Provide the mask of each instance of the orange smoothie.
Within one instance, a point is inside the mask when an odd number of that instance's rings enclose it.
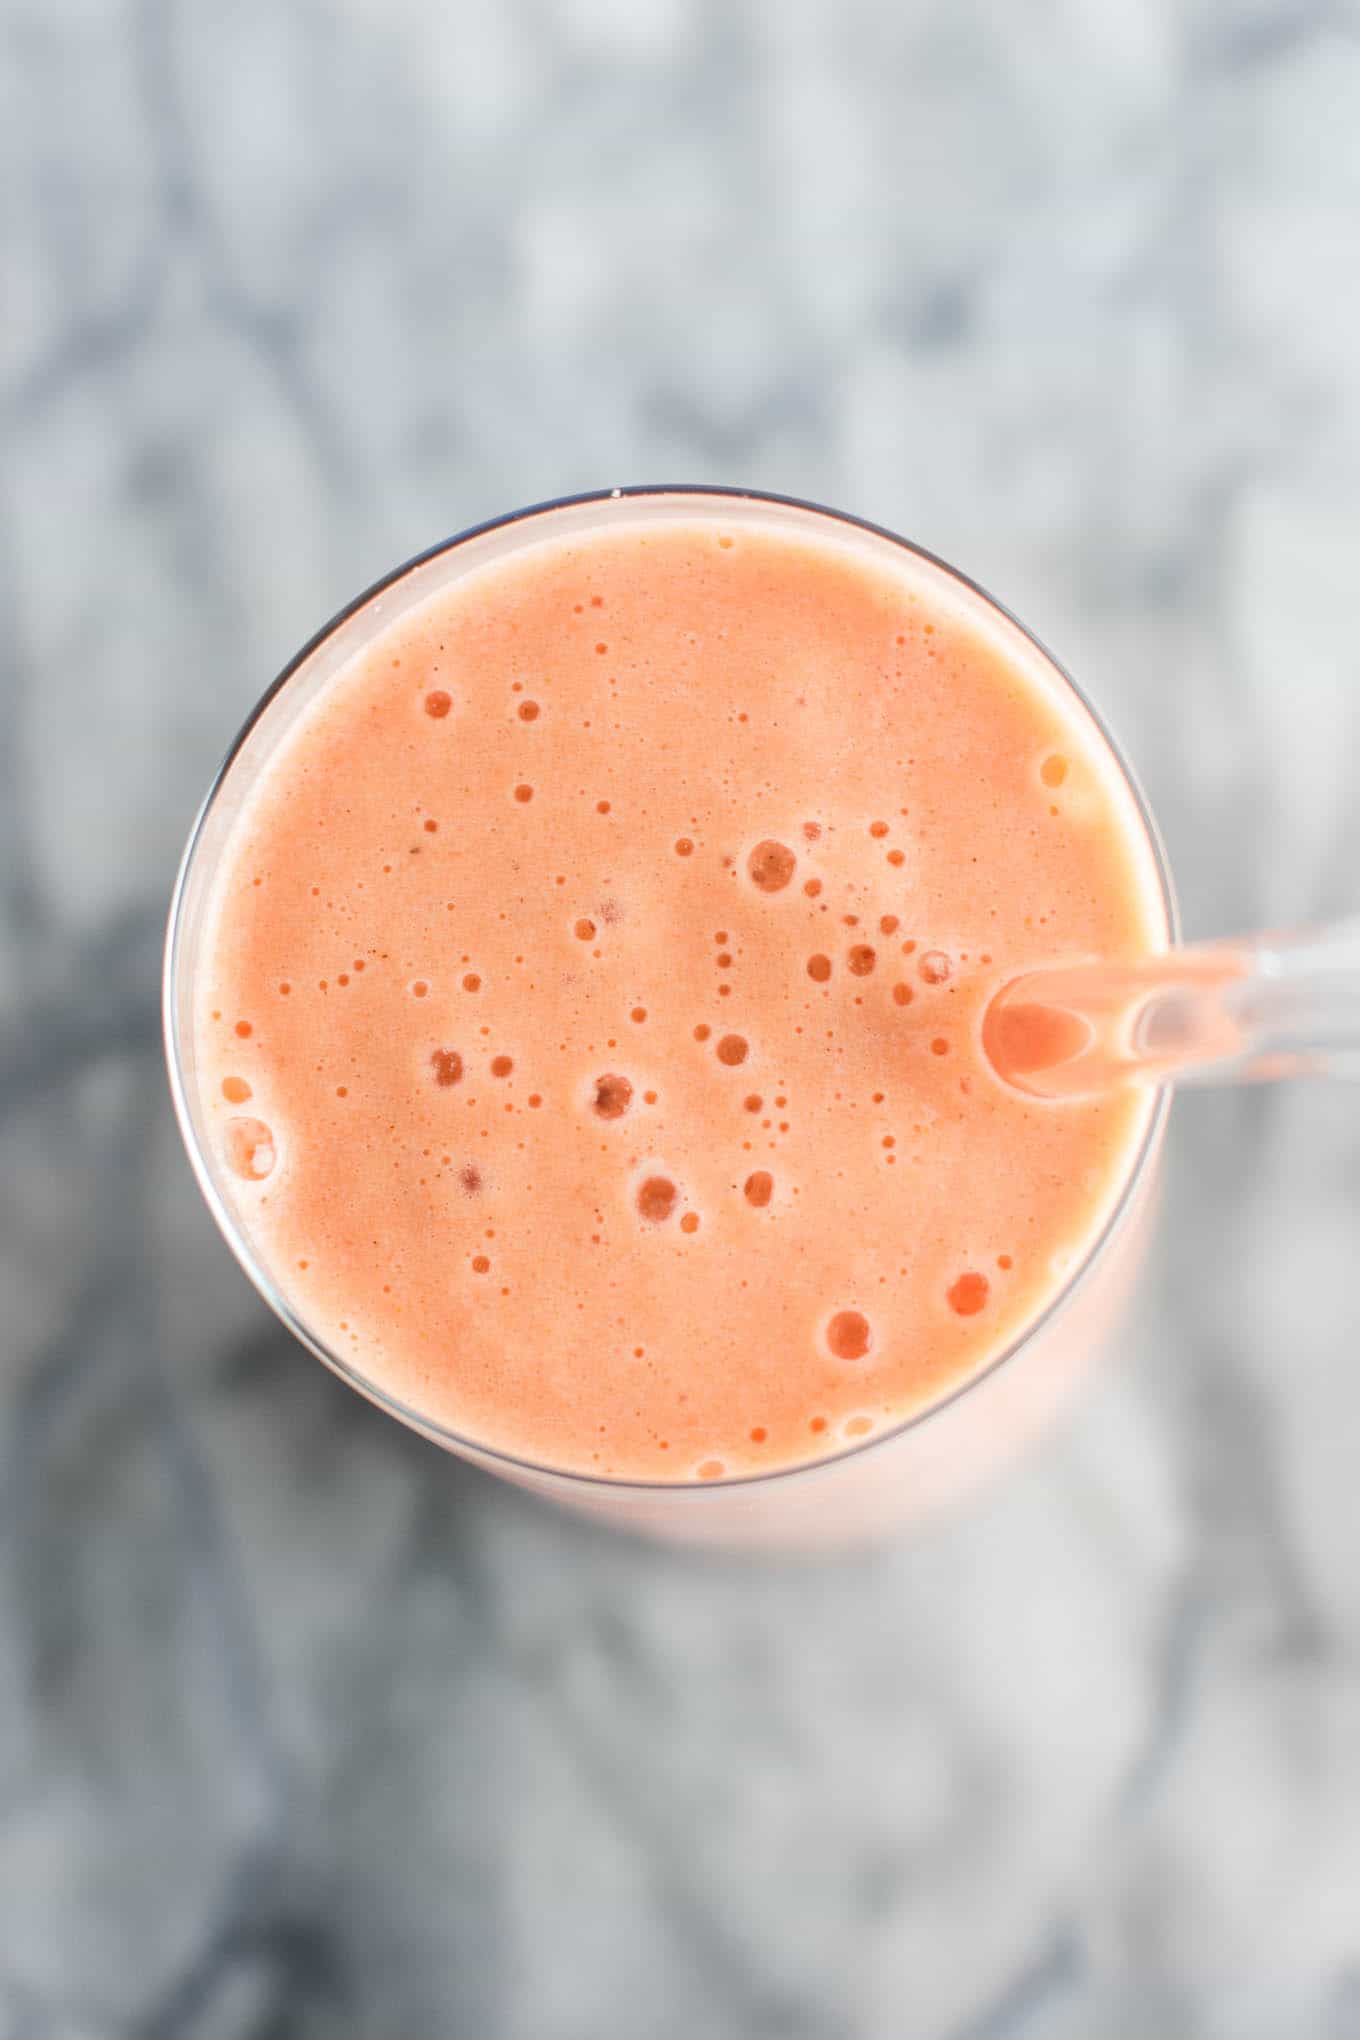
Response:
[[[191,1023],[209,1133],[238,1221],[295,1312],[348,1367],[431,1423],[495,1452],[570,1472],[650,1482],[706,1481],[799,1465],[880,1435],[979,1372],[1044,1310],[1110,1217],[1149,1122],[1145,1094],[1044,1106],[1000,1085],[981,1050],[981,1014],[1007,976],[1050,959],[1142,955],[1165,935],[1145,833],[1101,735],[1078,702],[907,551],[869,550],[848,527],[815,535],[678,511],[650,522],[527,543],[394,619],[336,673],[292,725],[236,819],[209,905]]]

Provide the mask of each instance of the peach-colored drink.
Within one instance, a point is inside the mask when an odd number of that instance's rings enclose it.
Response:
[[[1058,957],[1135,957],[1165,938],[1152,854],[1126,785],[1086,711],[921,561],[841,535],[688,514],[535,542],[467,574],[372,637],[296,718],[235,821],[208,909],[191,1025],[208,1132],[240,1223],[296,1314],[350,1367],[435,1426],[537,1465],[637,1481],[704,1481],[792,1466],[880,1435],[983,1368],[1041,1313],[1110,1218],[1149,1124],[1142,1094],[1046,1108],[1001,1087],[980,1050],[980,1016],[993,989],[1016,970]]]

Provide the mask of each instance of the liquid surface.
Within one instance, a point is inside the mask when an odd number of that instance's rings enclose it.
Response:
[[[1161,937],[1146,842],[1094,729],[1008,645],[904,554],[898,567],[847,542],[677,519],[533,545],[473,573],[391,626],[329,686],[288,734],[236,825],[214,900],[195,1009],[197,1063],[217,1158],[247,1232],[298,1313],[345,1362],[422,1415],[480,1443],[554,1467],[651,1480],[718,1479],[812,1459],[879,1433],[977,1371],[1043,1309],[1118,1200],[1149,1111],[1138,1094],[1051,1108],[1004,1089],[982,1055],[980,1019],[994,990],[1019,969],[1058,957],[1136,957]]]

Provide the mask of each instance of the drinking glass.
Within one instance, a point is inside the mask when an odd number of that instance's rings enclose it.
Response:
[[[618,1525],[690,1541],[805,1546],[850,1540],[929,1514],[970,1490],[1036,1433],[1101,1345],[1138,1266],[1170,1096],[1148,1085],[1141,1136],[1106,1219],[1087,1251],[1064,1272],[1042,1312],[979,1372],[875,1438],[842,1445],[812,1464],[709,1481],[648,1482],[583,1474],[515,1456],[422,1415],[333,1348],[289,1295],[287,1280],[253,1240],[212,1140],[195,1058],[195,1002],[214,892],[234,824],[285,736],[342,668],[401,615],[472,572],[530,545],[683,516],[730,531],[749,527],[833,540],[907,572],[918,586],[962,610],[1066,712],[1089,726],[1111,792],[1142,865],[1160,947],[1174,942],[1178,922],[1171,880],[1154,821],[1128,764],[1096,711],[1039,641],[967,576],[887,530],[810,503],[748,491],[684,486],[614,490],[539,505],[463,532],[401,566],[344,608],[297,654],[265,693],[228,751],[191,830],[171,901],[165,958],[163,1011],[170,1082],[177,1118],[198,1184],[230,1248],[268,1305],[296,1337],[353,1389],[445,1449],[544,1497]]]

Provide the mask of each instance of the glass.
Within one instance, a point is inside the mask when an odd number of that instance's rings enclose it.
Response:
[[[882,528],[794,499],[726,489],[661,487],[610,491],[530,508],[456,536],[401,567],[351,603],[306,645],[268,690],[233,744],[191,830],[171,901],[164,972],[164,1024],[173,1103],[197,1181],[228,1244],[266,1302],[298,1339],[347,1383],[405,1424],[467,1460],[553,1500],[621,1525],[689,1540],[765,1545],[822,1543],[873,1534],[964,1493],[1036,1431],[1096,1350],[1118,1310],[1139,1258],[1170,1094],[1149,1091],[1145,1125],[1126,1179],[1103,1229],[1032,1325],[981,1372],[889,1431],[804,1466],[706,1482],[649,1483],[566,1472],[509,1455],[422,1417],[332,1349],[300,1315],[248,1236],[210,1142],[195,1070],[193,1008],[199,953],[215,879],[236,818],[282,738],[336,673],[392,620],[469,573],[524,546],[623,523],[643,524],[677,515],[739,529],[743,524],[830,537],[902,563],[1006,643],[1007,655],[1092,727],[1114,791],[1141,846],[1165,944],[1176,939],[1176,904],[1156,827],[1130,769],[1090,704],[1035,638],[965,575]]]

